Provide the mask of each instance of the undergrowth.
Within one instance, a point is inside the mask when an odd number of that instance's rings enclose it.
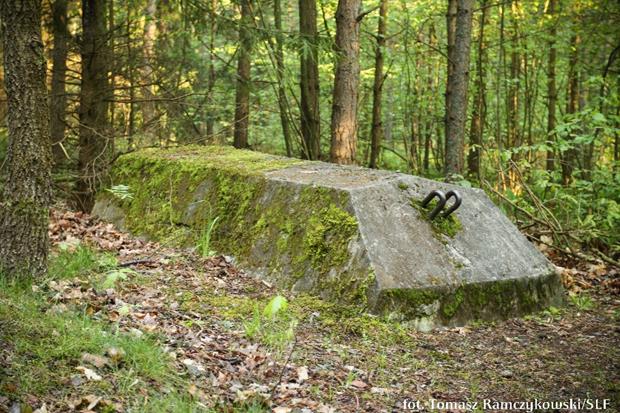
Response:
[[[112,256],[98,253],[85,246],[74,248],[62,248],[51,257],[49,279],[35,286],[29,281],[10,281],[0,274],[0,347],[7,350],[8,364],[0,364],[0,395],[17,402],[23,401],[29,395],[54,394],[58,401],[65,396],[80,394],[94,394],[99,397],[122,403],[128,411],[153,412],[192,412],[205,411],[178,389],[186,389],[188,384],[177,374],[171,361],[155,337],[147,334],[138,336],[121,331],[117,325],[96,320],[78,309],[54,304],[43,283],[78,276],[90,276],[93,283],[109,281],[109,271],[114,271]],[[121,359],[95,370],[102,380],[90,380],[81,376],[76,368],[84,366],[95,369],[82,361],[84,353],[103,357],[111,348],[122,353]],[[115,277],[113,284],[123,280]]]

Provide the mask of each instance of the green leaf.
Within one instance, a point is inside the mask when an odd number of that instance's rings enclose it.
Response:
[[[120,280],[126,280],[129,275],[134,273],[134,271],[130,269],[125,268],[111,271],[106,274],[106,278],[102,284],[102,287],[105,289],[114,288],[117,281]]]
[[[270,301],[265,307],[263,311],[263,316],[273,318],[278,312],[286,310],[288,306],[288,302],[286,298],[280,295],[278,295],[273,298]]]

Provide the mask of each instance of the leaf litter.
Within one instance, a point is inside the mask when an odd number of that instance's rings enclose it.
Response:
[[[77,307],[90,317],[116,326],[119,330],[139,337],[148,334],[157,338],[180,380],[173,384],[202,406],[209,406],[216,411],[232,412],[234,406],[257,400],[273,412],[386,412],[400,410],[403,399],[462,401],[474,399],[515,400],[533,399],[558,400],[579,397],[611,398],[618,405],[620,389],[620,346],[618,268],[563,261],[551,255],[567,288],[573,294],[588,292],[597,306],[587,310],[573,306],[520,319],[448,329],[424,334],[408,328],[395,340],[384,342],[362,331],[346,331],[322,322],[322,312],[311,310],[296,329],[294,340],[280,350],[246,336],[242,321],[234,315],[236,307],[249,299],[268,304],[263,314],[272,316],[297,300],[291,294],[276,290],[270,283],[253,277],[236,267],[229,256],[202,258],[195,251],[171,248],[138,239],[84,213],[57,209],[52,212],[50,238],[55,248],[85,244],[116,255],[120,268],[132,269],[117,274],[101,288],[97,288],[84,276],[47,282],[51,294],[46,311],[58,312]],[[80,394],[85,382],[106,382],[114,373],[114,366],[124,362],[125,350],[111,347],[102,354],[84,353],[76,364],[78,386],[59,402],[53,394],[29,395],[25,403],[42,411],[126,411],[125,400],[93,394]],[[16,402],[0,390],[0,411],[8,411]],[[6,353],[0,353],[0,369],[11,362]]]

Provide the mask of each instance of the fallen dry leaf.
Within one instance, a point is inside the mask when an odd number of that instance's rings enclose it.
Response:
[[[95,381],[99,381],[103,378],[98,374],[95,371],[83,366],[79,366],[75,369],[83,373],[85,377],[89,380]]]

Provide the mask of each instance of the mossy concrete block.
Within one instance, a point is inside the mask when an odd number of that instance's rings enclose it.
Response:
[[[461,325],[472,319],[501,319],[562,303],[563,292],[558,277],[549,263],[485,195],[481,190],[463,188],[404,174],[316,162],[308,162],[219,146],[209,147],[191,146],[171,149],[148,149],[119,157],[113,169],[114,184],[129,185],[134,199],[117,200],[109,193],[101,194],[94,212],[138,234],[178,245],[194,245],[209,221],[220,217],[213,236],[212,249],[235,256],[241,265],[285,288],[313,293],[330,300],[357,304],[372,312],[402,316],[411,320],[421,330],[440,325]],[[428,212],[418,204],[433,189],[458,189],[464,201],[451,220],[428,221]]]

